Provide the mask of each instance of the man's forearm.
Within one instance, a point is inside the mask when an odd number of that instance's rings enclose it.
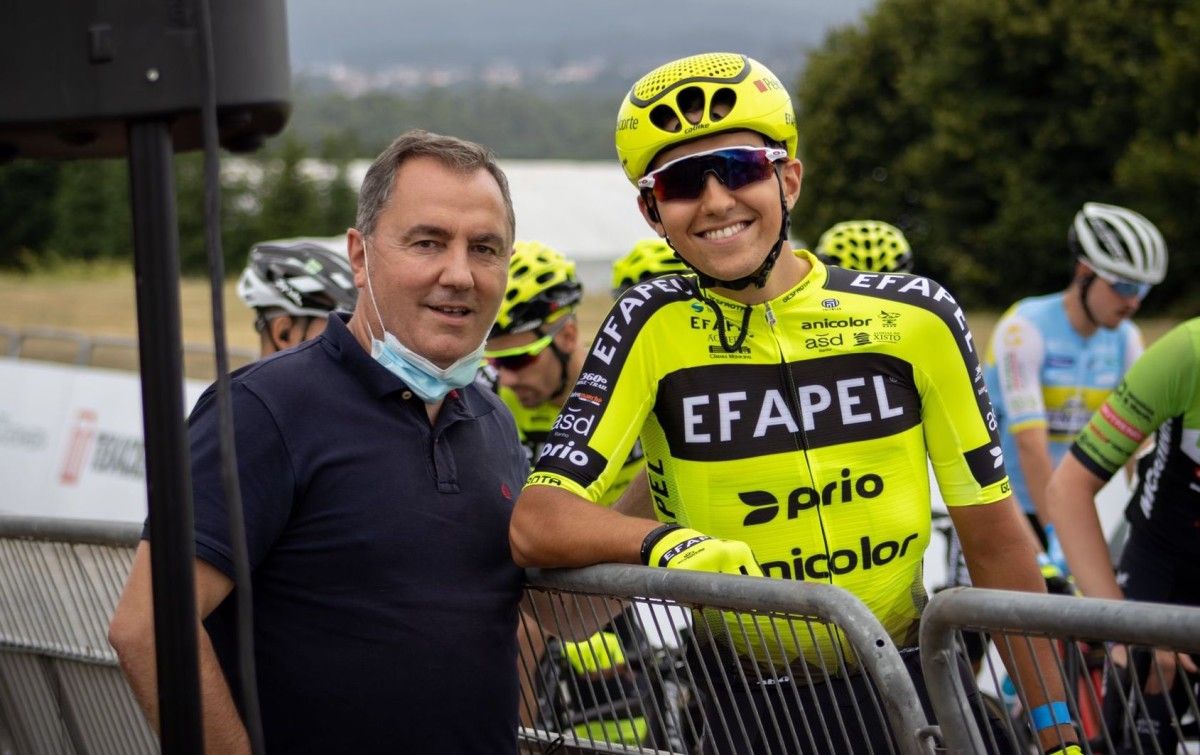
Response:
[[[199,666],[205,751],[209,753],[250,753],[249,738],[235,706],[228,686],[207,634],[201,625],[199,632]],[[155,731],[160,731],[155,655],[153,637],[139,651],[119,650],[120,665],[136,699]]]
[[[1047,433],[1044,427],[1021,430],[1015,436],[1018,454],[1018,461],[1025,480],[1031,505],[1043,527],[1050,522],[1046,493],[1046,488],[1053,470],[1053,465],[1049,454]]]

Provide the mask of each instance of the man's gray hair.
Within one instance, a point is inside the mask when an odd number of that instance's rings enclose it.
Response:
[[[411,129],[398,136],[374,161],[369,168],[360,189],[355,226],[366,237],[373,233],[379,217],[390,196],[397,170],[403,163],[411,158],[425,156],[434,158],[446,167],[466,173],[481,169],[488,171],[498,184],[505,204],[510,235],[509,241],[515,240],[515,216],[507,178],[497,163],[494,153],[484,146],[459,138],[437,134],[418,129]]]

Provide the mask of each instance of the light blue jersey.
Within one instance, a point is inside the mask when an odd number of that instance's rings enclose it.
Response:
[[[1074,439],[1144,348],[1139,329],[1127,320],[1114,329],[1101,328],[1085,339],[1069,323],[1064,300],[1065,292],[1019,300],[1000,318],[993,332],[985,360],[985,377],[999,424],[1000,437],[1013,492],[1026,514],[1035,512],[1018,456],[1014,434],[1024,428],[1046,426],[1052,463],[1057,464]]]

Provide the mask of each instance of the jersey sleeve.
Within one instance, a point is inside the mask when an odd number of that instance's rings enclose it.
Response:
[[[295,489],[295,477],[287,446],[271,413],[253,392],[237,380],[230,385],[234,418],[236,454],[250,566],[257,567],[289,520]],[[229,535],[228,509],[221,478],[221,463],[217,424],[218,416],[215,392],[210,388],[199,400],[189,420],[188,435],[190,447],[196,554],[232,578],[234,571]]]
[[[1188,328],[1178,326],[1151,346],[1132,366],[1119,386],[1110,395],[1076,438],[1070,450],[1079,461],[1101,480],[1108,480],[1135,453],[1140,444],[1168,418],[1182,414],[1192,402],[1200,372],[1195,345]]]
[[[948,507],[992,503],[1010,495],[1010,487],[1004,466],[995,417],[976,349],[962,310],[947,294],[934,305],[937,317],[926,317],[921,337],[922,351],[929,356],[914,363],[922,405],[922,422],[927,450],[942,495]]]
[[[600,502],[606,491],[617,481],[657,395],[657,363],[648,326],[661,307],[678,298],[687,298],[684,290],[665,290],[680,283],[672,279],[663,279],[648,285],[634,287],[616,302],[593,341],[579,377],[543,447],[527,485],[548,485],[562,488],[593,502]],[[650,291],[655,285],[663,290]]]
[[[1026,428],[1047,425],[1047,420],[1040,376],[1045,352],[1044,340],[1038,328],[1029,320],[1019,314],[1011,314],[997,322],[992,341],[992,348],[998,382],[993,399],[1006,418],[1009,432],[1014,433]]]

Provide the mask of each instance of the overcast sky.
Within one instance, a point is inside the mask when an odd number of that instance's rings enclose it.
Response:
[[[295,68],[339,62],[368,69],[417,64],[444,65],[458,63],[470,66],[502,61],[537,65],[592,58],[625,62],[642,68],[649,61],[664,61],[696,52],[720,50],[740,51],[755,57],[778,60],[781,54],[794,50],[800,54],[820,42],[830,27],[855,22],[875,0],[439,0],[416,2],[386,0],[287,0],[292,61]]]

